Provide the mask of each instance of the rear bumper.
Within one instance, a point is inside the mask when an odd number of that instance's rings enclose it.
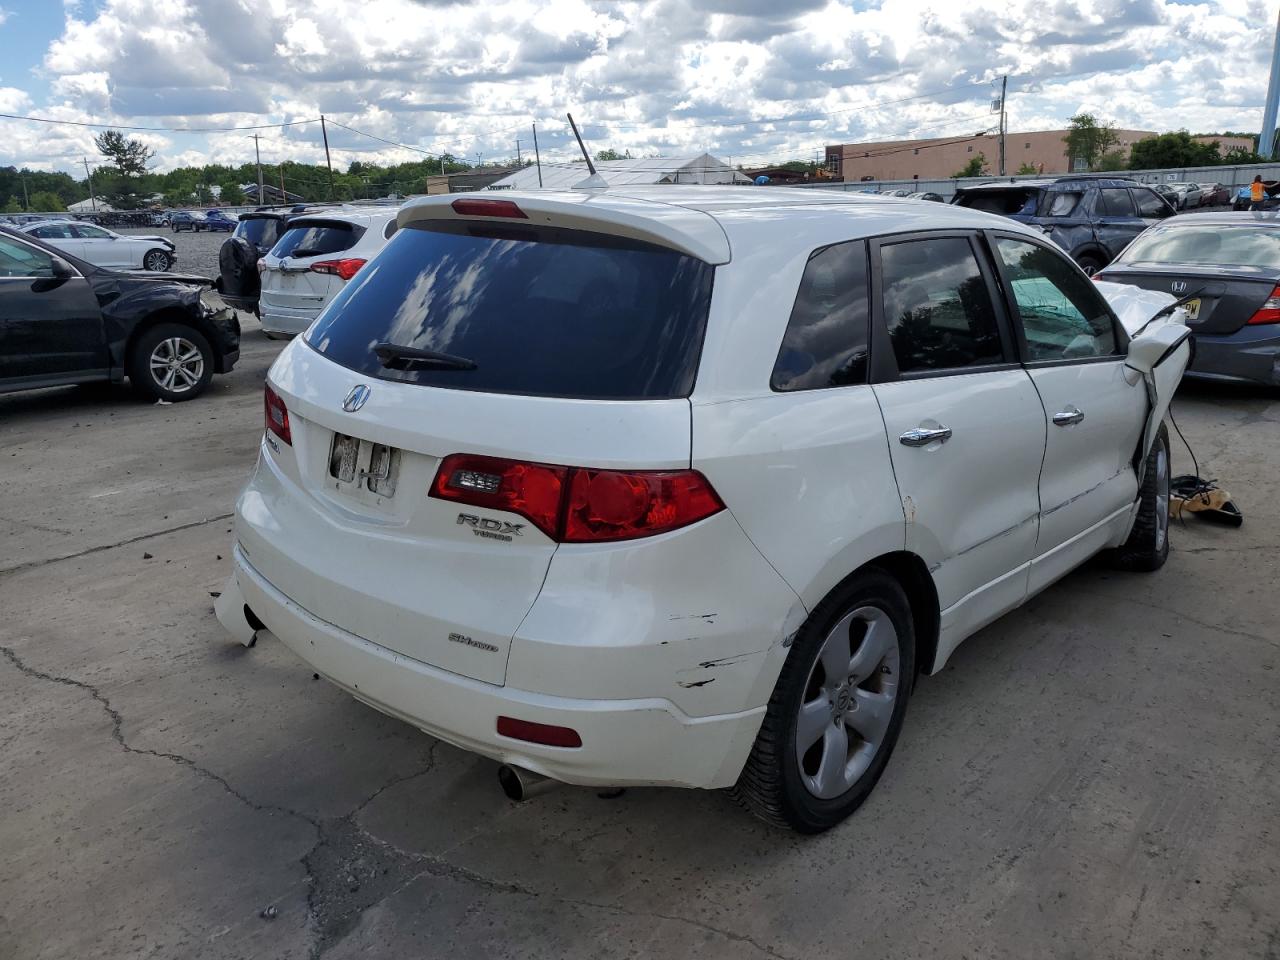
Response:
[[[245,640],[244,604],[266,628],[317,672],[362,701],[458,747],[503,762],[521,766],[557,780],[582,785],[663,785],[702,788],[725,787],[735,782],[762,721],[764,706],[730,714],[690,717],[665,698],[582,700],[502,687],[453,674],[405,656],[319,620],[276,589],[248,563],[238,546],[233,555],[233,571],[218,602],[218,618],[229,631]],[[583,740],[580,749],[542,746],[500,736],[495,729],[499,715],[576,729]],[[636,651],[635,657],[651,656],[653,649]]]
[[[260,322],[262,329],[269,334],[295,336],[304,332],[320,313],[321,307],[303,310],[294,310],[268,305],[259,299]]]
[[[1280,387],[1280,324],[1265,324],[1245,327],[1235,333],[1227,335],[1196,334],[1195,339],[1195,357],[1186,376],[1259,383]]]

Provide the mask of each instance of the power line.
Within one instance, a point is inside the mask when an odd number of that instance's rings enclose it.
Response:
[[[272,129],[318,122],[318,118],[267,124],[229,127],[180,128],[127,125],[56,119],[0,113],[0,119],[6,119],[102,129],[112,129],[149,132],[200,133],[232,132],[250,130]]]

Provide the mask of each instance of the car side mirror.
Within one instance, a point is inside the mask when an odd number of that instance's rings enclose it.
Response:
[[[1125,365],[1146,376],[1190,336],[1190,331],[1180,323],[1166,323],[1141,334],[1130,341]]]
[[[68,279],[74,276],[74,271],[68,262],[61,258],[56,256],[52,258],[51,269],[53,278],[63,280]]]

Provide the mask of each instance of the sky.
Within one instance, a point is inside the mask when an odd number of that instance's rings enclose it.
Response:
[[[253,161],[256,131],[263,163],[324,161],[320,124],[314,118],[326,115],[334,164],[400,162],[445,152],[490,164],[530,151],[535,121],[543,160],[569,160],[578,154],[563,115],[572,111],[590,147],[669,157],[709,152],[738,165],[820,157],[826,143],[970,135],[994,126],[992,81],[1008,74],[1010,131],[1057,129],[1080,110],[1127,129],[1255,132],[1261,124],[1278,3],[1248,0],[1178,3],[1161,0],[793,0],[494,0],[482,3],[404,0],[0,0],[0,114],[188,130],[265,125],[263,130],[134,133],[155,149],[154,168]],[[0,164],[75,171],[83,156],[94,157],[93,129],[0,118]]]

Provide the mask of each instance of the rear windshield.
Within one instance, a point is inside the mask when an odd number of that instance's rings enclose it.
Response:
[[[1251,225],[1227,226],[1217,225],[1183,226],[1148,231],[1139,236],[1124,252],[1120,259],[1124,262],[1153,262],[1186,265],[1237,266],[1267,268],[1280,271],[1280,228],[1261,227]]]
[[[299,223],[287,230],[273,248],[270,254],[278,258],[305,257],[341,252],[353,247],[364,232],[364,227],[341,221],[308,221]]]
[[[273,217],[254,217],[240,220],[235,231],[235,236],[241,237],[258,246],[272,246],[278,234],[278,220]]]
[[[500,226],[462,221],[436,221],[399,230],[374,261],[338,294],[308,333],[307,343],[327,358],[366,375],[430,386],[503,393],[601,399],[650,399],[684,397],[692,391],[710,299],[714,267],[663,247],[601,234],[547,227]],[[423,363],[385,369],[372,348],[381,342],[460,357],[475,364],[474,370],[444,369]]]
[[[1026,188],[1009,188],[1007,189],[986,189],[962,192],[955,201],[956,205],[972,209],[1003,215],[1035,215],[1039,194],[1038,190]]]

